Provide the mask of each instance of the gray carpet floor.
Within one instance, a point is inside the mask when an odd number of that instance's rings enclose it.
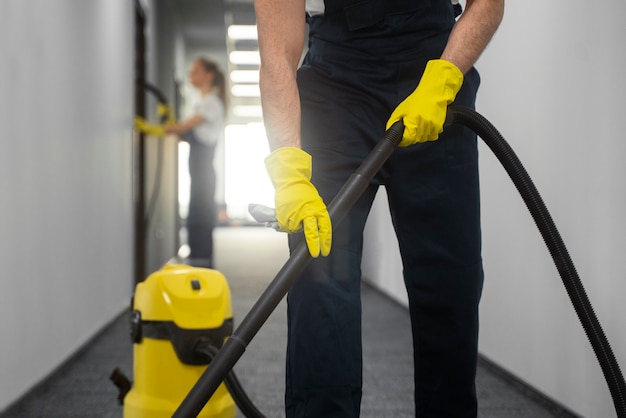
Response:
[[[109,380],[110,371],[118,367],[131,377],[132,371],[132,345],[130,341],[127,312],[123,312],[103,330],[86,346],[55,372],[7,410],[0,414],[1,418],[43,418],[122,417],[122,408],[117,401],[117,390]],[[408,310],[365,284],[362,289],[363,308],[364,356],[364,378],[362,418],[413,417],[411,341]],[[272,231],[249,227],[245,228],[221,228],[216,231],[216,266],[228,279],[232,295],[235,324],[244,317],[287,258],[285,236]],[[285,304],[284,299],[251,343],[234,370],[254,403],[268,417],[283,417],[284,365],[285,331],[286,327]],[[486,360],[480,359],[477,380],[479,403],[479,418],[524,418],[575,417],[508,376]]]

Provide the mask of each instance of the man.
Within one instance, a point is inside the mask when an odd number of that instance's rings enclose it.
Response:
[[[473,66],[496,30],[503,16],[504,0],[467,0],[465,12],[456,20],[454,6],[447,0],[312,0],[255,0],[261,59],[261,94],[266,128],[272,151],[265,164],[274,185],[278,225],[290,234],[291,249],[304,238],[314,259],[289,292],[286,394],[286,417],[358,417],[360,408],[362,372],[360,308],[360,270],[363,227],[379,184],[385,185],[402,256],[414,340],[415,404],[417,417],[476,417],[475,377],[478,330],[478,307],[483,279],[480,245],[478,172],[476,136],[459,125],[443,129],[447,106],[452,102],[473,107],[480,78]],[[402,119],[405,128],[401,145],[341,224],[332,226],[325,206],[393,122]],[[305,9],[309,27],[309,50],[298,70],[305,37]]]

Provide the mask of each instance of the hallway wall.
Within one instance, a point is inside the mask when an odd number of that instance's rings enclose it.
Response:
[[[131,153],[133,102],[133,3],[125,0],[96,0],[87,2],[67,0],[4,0],[0,17],[0,157],[0,336],[0,411],[48,374],[128,305],[133,273],[133,225]]]
[[[623,75],[626,51],[622,44],[626,31],[621,18],[626,12],[626,3],[619,1],[553,3],[537,0],[507,2],[504,22],[492,43],[477,65],[483,80],[478,100],[478,110],[494,123],[511,144],[529,172],[554,218],[622,368],[626,367],[626,314],[623,254],[626,247],[626,202],[624,158],[626,148],[623,121],[625,111],[626,79]],[[481,144],[482,213],[486,280],[481,307],[481,353],[558,402],[586,417],[616,416],[607,386],[546,248],[515,188],[489,150]],[[384,203],[371,215],[363,274],[401,299],[405,296],[396,252],[388,243],[394,239],[386,209]],[[377,245],[372,238],[379,231],[385,231],[384,239]]]

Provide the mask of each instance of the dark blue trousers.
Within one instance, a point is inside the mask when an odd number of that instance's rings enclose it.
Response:
[[[414,348],[416,417],[476,417],[475,380],[478,331],[478,307],[483,281],[480,232],[478,163],[476,135],[464,127],[451,126],[435,141],[396,150],[381,172],[340,225],[334,225],[331,256],[315,258],[288,294],[288,334],[286,396],[286,417],[358,417],[360,410],[362,375],[360,282],[363,228],[379,185],[386,186],[393,223],[402,254],[404,279],[408,293]],[[324,38],[315,36],[316,26],[313,20],[310,49],[298,76],[302,107],[302,147],[313,156],[313,181],[327,205],[383,134],[387,119],[396,105],[415,89],[428,59],[439,57],[448,33],[427,36],[417,35],[410,47],[398,50],[397,44],[385,46],[384,40],[371,49],[354,48],[351,42],[332,43],[333,33],[325,27]],[[478,73],[472,69],[466,76],[455,103],[473,107],[479,82]],[[289,242],[292,249],[302,240],[302,235],[292,235]]]
[[[190,179],[190,193],[189,210],[187,220],[188,242],[190,249],[189,259],[201,259],[210,264],[213,257],[213,233],[217,216],[215,201],[216,178],[213,163],[215,147],[198,142],[193,135],[187,135],[186,138],[190,145],[189,165]]]

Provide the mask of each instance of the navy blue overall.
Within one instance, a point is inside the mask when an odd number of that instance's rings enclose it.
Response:
[[[315,258],[288,294],[288,335],[286,393],[286,417],[358,417],[360,410],[362,378],[360,271],[364,225],[379,184],[386,187],[394,226],[401,250],[404,278],[408,294],[414,347],[416,417],[476,417],[475,377],[478,331],[478,307],[483,281],[480,241],[478,165],[476,136],[466,128],[453,126],[446,129],[439,140],[396,150],[376,179],[340,225],[334,225],[331,256]],[[386,121],[395,107],[415,89],[428,60],[440,57],[454,22],[454,12],[449,0],[373,0],[367,5],[330,8],[332,0],[326,0],[326,15],[309,18],[310,40],[309,51],[297,75],[302,107],[302,147],[313,156],[313,182],[327,204],[384,133]],[[473,107],[479,83],[478,73],[473,69],[467,73],[455,103]],[[292,250],[302,238],[302,234],[289,236]]]
[[[188,244],[190,248],[189,259],[202,260],[202,267],[211,267],[213,255],[213,233],[217,216],[215,201],[216,177],[213,162],[215,150],[215,145],[208,145],[199,141],[193,131],[189,131],[185,136],[185,140],[190,144],[189,155],[190,191],[189,210],[186,223],[188,235]]]

